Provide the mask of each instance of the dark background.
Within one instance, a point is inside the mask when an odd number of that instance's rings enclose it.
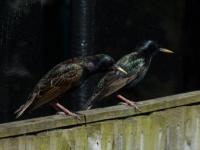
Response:
[[[1,0],[0,3],[0,114],[1,112],[0,122],[14,121],[13,111],[26,101],[28,94],[32,89],[36,83],[51,67],[64,60],[76,56],[83,56],[98,53],[108,53],[117,60],[117,59],[134,50],[137,44],[148,39],[155,40],[163,47],[169,48],[176,53],[173,55],[159,54],[154,58],[149,71],[144,80],[133,89],[120,91],[125,95],[136,100],[142,100],[200,89],[200,74],[199,67],[200,63],[199,40],[199,24],[198,0],[139,0],[108,0],[62,0],[58,1],[54,0],[44,0],[40,1],[26,0]],[[85,99],[84,94],[88,95],[87,88],[84,89],[74,102],[63,101],[68,107],[72,106],[78,109],[79,103],[84,103]],[[26,118],[53,114],[55,112],[48,107],[44,107],[32,113],[27,115]],[[104,101],[105,105],[111,105],[112,101]]]

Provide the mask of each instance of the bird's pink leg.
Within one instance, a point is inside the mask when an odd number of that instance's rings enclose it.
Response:
[[[64,112],[66,115],[74,116],[78,118],[79,118],[78,115],[70,111],[62,105],[61,104],[57,102],[58,103],[50,103],[50,104],[56,111],[60,111],[60,110]]]
[[[49,105],[58,112],[61,110],[54,104],[56,103],[50,103]]]
[[[141,111],[134,101],[132,101],[128,99],[121,95],[117,95],[117,99],[118,98],[123,101],[124,101],[126,105],[134,107],[139,111]]]

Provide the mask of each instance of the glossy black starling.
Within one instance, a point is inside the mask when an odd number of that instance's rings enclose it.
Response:
[[[82,108],[85,109],[90,109],[95,103],[112,94],[125,86],[129,84],[133,85],[133,86],[143,79],[149,68],[152,59],[158,51],[169,53],[173,53],[173,52],[167,49],[161,48],[153,41],[148,41],[144,42],[140,47],[136,48],[135,52],[126,55],[116,62],[115,66],[121,67],[123,69],[127,72],[127,74],[120,72],[117,70],[112,70],[105,74],[105,76],[100,80],[91,97],[88,101]],[[121,95],[117,95],[117,97],[125,102],[126,104],[137,107],[134,102],[127,99]]]
[[[40,80],[36,85],[33,90],[25,104],[22,105],[15,113],[17,114],[16,118],[17,118],[23,114],[26,110],[32,110],[36,109],[41,106],[48,103],[54,108],[57,110],[62,110],[65,114],[77,116],[73,113],[57,102],[56,99],[62,95],[69,90],[79,85],[81,81],[82,81],[92,74],[93,74],[97,72],[104,71],[114,64],[114,59],[109,56],[104,54],[100,54],[98,55],[85,57],[83,58],[74,58],[60,63],[54,67],[43,77]]]

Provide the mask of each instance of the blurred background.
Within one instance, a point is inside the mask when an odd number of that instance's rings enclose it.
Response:
[[[0,2],[0,114],[1,112],[0,122],[15,121],[13,113],[19,106],[25,102],[29,93],[40,78],[51,68],[58,63],[66,59],[76,56],[84,56],[99,53],[107,53],[117,60],[124,55],[133,51],[137,44],[149,39],[157,41],[163,47],[173,50],[176,53],[172,55],[158,54],[153,60],[150,69],[145,79],[132,89],[119,91],[130,99],[138,101],[180,93],[199,89],[200,85],[200,73],[199,68],[200,64],[199,37],[199,22],[198,1],[195,0],[130,0],[65,0],[2,0]],[[62,103],[72,110],[78,110],[81,104],[85,102],[91,93],[89,92],[95,83],[88,81],[84,84],[84,88],[77,89],[79,95],[73,94],[62,99]],[[30,118],[39,116],[50,115],[56,112],[49,107],[44,107],[28,115],[24,118]],[[117,103],[115,96],[113,95],[98,106],[108,106]],[[99,77],[92,77],[98,80]]]

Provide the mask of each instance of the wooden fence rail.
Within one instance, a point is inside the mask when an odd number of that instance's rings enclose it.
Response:
[[[81,111],[81,119],[79,120],[61,115],[57,115],[38,118],[2,124],[0,126],[0,150],[83,150],[152,150],[200,150],[200,91],[196,91],[187,93],[164,97],[140,102],[138,104],[142,112],[135,111],[132,107],[129,107],[120,105],[111,107],[95,109],[87,111]]]

